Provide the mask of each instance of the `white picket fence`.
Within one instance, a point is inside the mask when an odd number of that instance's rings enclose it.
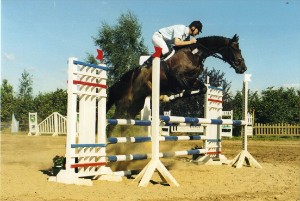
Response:
[[[29,121],[33,121],[31,122],[29,122],[29,131],[28,135],[30,136],[34,134],[35,135],[43,135],[43,134],[47,135],[51,134],[52,136],[65,135],[67,134],[67,118],[57,112],[55,112],[50,115],[44,120],[37,125],[37,113],[29,113]]]
[[[284,123],[274,124],[269,124],[255,123],[254,126],[254,134],[257,135],[262,135],[266,136],[270,135],[285,136],[300,136],[300,125],[298,124],[288,124]]]

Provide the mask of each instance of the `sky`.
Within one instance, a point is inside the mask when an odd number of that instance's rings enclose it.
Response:
[[[231,38],[235,33],[239,35],[240,48],[248,69],[246,73],[252,74],[252,81],[249,86],[250,90],[259,91],[271,87],[295,87],[299,89],[300,73],[300,1],[295,0],[167,0],[41,0],[1,0],[1,80],[6,79],[14,87],[14,91],[18,91],[19,81],[24,70],[28,71],[33,77],[33,89],[35,94],[54,91],[58,88],[67,89],[67,63],[68,57],[75,57],[83,61],[87,56],[87,52],[96,55],[96,49],[92,37],[96,36],[103,22],[112,26],[117,24],[118,18],[129,11],[135,14],[142,27],[142,36],[149,51],[153,53],[153,46],[151,40],[153,33],[163,27],[178,24],[188,25],[195,20],[201,20],[203,27],[201,37],[216,35]],[[243,75],[236,74],[228,64],[213,57],[207,59],[204,64],[209,70],[213,68],[225,72],[225,77],[231,84],[232,91],[241,90],[242,86]]]

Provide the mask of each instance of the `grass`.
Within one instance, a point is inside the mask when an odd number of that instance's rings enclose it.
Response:
[[[282,141],[289,140],[296,141],[300,140],[300,136],[290,135],[292,136],[288,136],[272,135],[261,135],[257,136],[248,136],[248,139],[252,140],[263,141]],[[242,140],[242,137],[238,136],[239,137],[226,138],[222,138],[222,140]]]
[[[293,135],[287,136],[276,135],[272,135],[264,136],[261,135],[252,137],[254,140],[260,140],[265,141],[263,140],[274,141],[280,141],[289,140],[293,140],[297,141],[300,140],[300,136]]]

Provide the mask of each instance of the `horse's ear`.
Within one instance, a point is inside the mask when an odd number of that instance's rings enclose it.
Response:
[[[236,34],[235,34],[232,39],[232,42],[238,42],[239,38],[240,37]]]

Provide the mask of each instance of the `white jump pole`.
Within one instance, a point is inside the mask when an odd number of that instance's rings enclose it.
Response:
[[[251,74],[245,74],[244,78],[243,87],[243,112],[244,122],[245,122],[242,135],[243,141],[243,147],[241,152],[232,160],[231,164],[233,167],[240,168],[244,165],[244,161],[245,162],[247,166],[259,168],[263,168],[262,167],[254,158],[248,151],[247,133],[248,121],[248,82],[250,82],[251,81],[250,76],[251,78]]]
[[[140,187],[146,187],[155,171],[157,169],[158,172],[163,181],[168,183],[172,186],[179,186],[179,185],[173,176],[169,172],[159,159],[159,127],[160,123],[159,112],[159,107],[160,85],[160,62],[161,48],[155,46],[155,53],[151,56],[153,56],[152,73],[152,123],[152,130],[151,128],[152,134],[151,138],[152,146],[152,157],[150,161],[146,166],[135,179],[136,180],[140,181],[139,184]]]

